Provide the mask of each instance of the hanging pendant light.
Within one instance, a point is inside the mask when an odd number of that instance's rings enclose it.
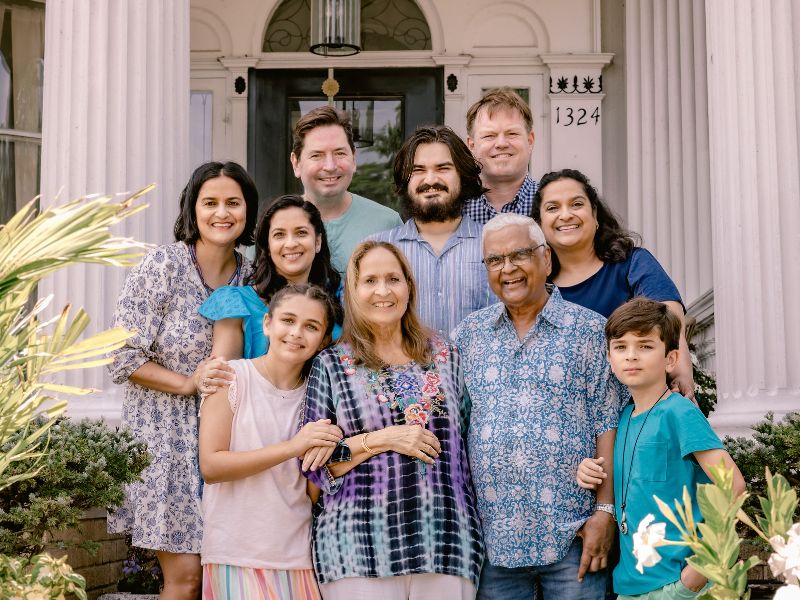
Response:
[[[361,50],[360,31],[360,15],[361,7],[360,0],[311,0],[311,15],[310,52],[324,56],[345,56],[357,54]]]

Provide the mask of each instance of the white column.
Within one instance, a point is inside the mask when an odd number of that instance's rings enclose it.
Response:
[[[603,114],[602,101],[605,96],[602,84],[602,70],[613,58],[613,54],[547,54],[540,56],[549,69],[549,121],[551,139],[550,144],[550,164],[553,171],[568,168],[578,169],[589,177],[595,187],[602,191],[602,134]]]
[[[117,233],[155,244],[172,241],[171,229],[178,212],[178,195],[188,179],[189,47],[189,0],[138,0],[134,2],[109,2],[105,0],[61,0],[47,3],[45,34],[45,58],[41,192],[43,205],[51,204],[58,193],[64,200],[92,193],[113,193],[137,190],[154,181],[159,187],[145,198],[150,208],[121,225]],[[56,306],[84,307],[92,318],[91,331],[98,331],[110,324],[116,299],[126,273],[121,269],[78,266],[55,275],[40,286],[40,295],[55,293]],[[68,375],[70,383],[103,389],[107,394],[71,402],[72,414],[95,414],[108,411],[107,401],[116,391],[101,368]]]
[[[643,236],[643,245],[654,253],[675,282],[688,306],[712,289],[711,212],[708,155],[708,111],[706,71],[705,16],[703,3],[690,0],[632,0],[626,3],[626,54],[628,181],[627,226]],[[732,93],[728,85],[725,93]]]
[[[465,94],[467,87],[467,81],[468,65],[473,57],[466,55],[442,55],[433,57],[434,62],[444,68],[444,123],[465,139],[467,135],[465,114],[469,107],[466,103]]]
[[[793,0],[718,0],[705,3],[708,56],[708,89],[710,124],[710,149],[718,393],[720,399],[711,423],[730,431],[752,424],[770,409],[779,415],[800,408],[800,234],[800,175],[798,171],[800,140],[800,84],[796,75],[800,66],[800,6]]]

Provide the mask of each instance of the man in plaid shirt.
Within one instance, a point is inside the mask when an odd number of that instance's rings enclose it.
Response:
[[[467,143],[474,156],[482,165],[481,179],[487,190],[483,195],[466,200],[462,213],[482,225],[499,213],[514,213],[530,216],[534,196],[537,190],[537,184],[527,173],[534,142],[534,134],[532,130],[532,114],[526,102],[509,87],[491,89],[467,111]]]

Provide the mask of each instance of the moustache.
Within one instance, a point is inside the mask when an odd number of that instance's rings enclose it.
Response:
[[[422,184],[416,188],[415,193],[420,194],[425,193],[432,190],[437,191],[448,192],[449,188],[442,184],[435,183],[430,185]]]

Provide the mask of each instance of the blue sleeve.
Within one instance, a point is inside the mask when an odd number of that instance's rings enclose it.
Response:
[[[683,304],[679,291],[669,276],[650,252],[643,248],[635,248],[632,253],[627,277],[632,296],[643,296],[652,300],[661,301],[674,301]]]
[[[228,318],[247,318],[251,313],[242,297],[242,293],[245,288],[233,286],[225,286],[215,290],[203,304],[201,304],[198,310],[201,315],[212,321],[216,321]]]
[[[671,427],[678,440],[681,455],[684,459],[695,452],[717,449],[724,449],[724,445],[711,427],[708,421],[697,406],[689,400],[681,396],[675,399],[674,406],[670,413],[672,421]]]

